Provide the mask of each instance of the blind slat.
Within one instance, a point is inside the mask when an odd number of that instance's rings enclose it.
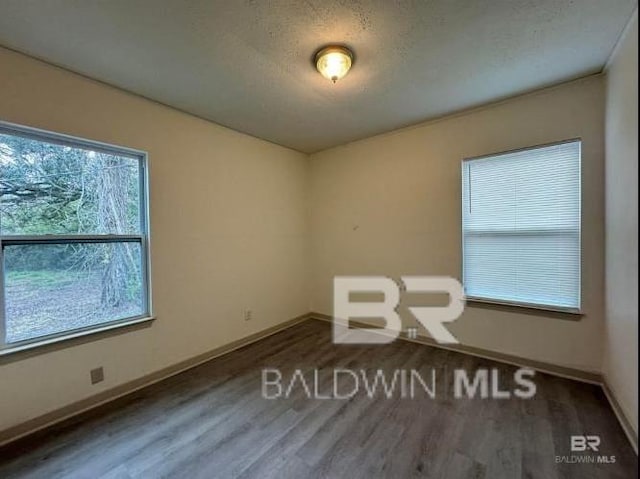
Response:
[[[576,309],[580,307],[580,140],[464,161],[462,174],[463,182],[463,280],[467,296],[504,301]]]

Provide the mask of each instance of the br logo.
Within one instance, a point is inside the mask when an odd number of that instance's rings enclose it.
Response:
[[[600,437],[596,435],[571,435],[571,452],[580,452],[585,451],[588,449],[597,452],[601,441]]]
[[[399,285],[392,279],[382,276],[344,276],[334,278],[334,299],[333,342],[339,344],[383,344],[392,342],[398,337],[402,328],[401,320],[396,310],[400,300],[400,288],[409,293],[447,293],[450,301],[446,306],[424,307],[409,307],[408,309],[437,342],[445,344],[455,344],[459,342],[444,325],[457,319],[463,313],[465,302],[463,288],[459,281],[451,277],[429,276],[402,276]],[[355,318],[367,319],[382,318],[385,322],[384,328],[349,328],[349,321]],[[375,302],[351,302],[352,293],[382,293],[384,300]]]

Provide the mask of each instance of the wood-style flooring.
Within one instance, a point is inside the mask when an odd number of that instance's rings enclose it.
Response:
[[[537,394],[531,399],[453,399],[452,370],[462,367],[471,373],[480,368],[499,368],[502,389],[513,388],[515,367],[401,340],[387,345],[352,346],[332,345],[329,323],[310,320],[0,449],[0,477],[67,478],[335,478],[544,478],[637,478],[637,458],[599,387],[536,373]],[[306,372],[310,390],[313,394],[313,370],[318,368],[318,393],[331,394],[332,372],[336,367],[370,371],[383,370],[390,379],[396,369],[417,370],[425,380],[436,370],[436,399],[421,393],[414,398],[379,394],[370,399],[362,389],[350,399],[310,399],[298,382],[288,398],[264,399],[262,391],[262,368],[280,368],[285,389],[296,367]],[[570,452],[571,435],[599,435],[599,452]],[[575,457],[615,456],[614,463],[566,463]]]

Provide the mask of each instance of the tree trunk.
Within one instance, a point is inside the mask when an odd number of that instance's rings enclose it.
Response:
[[[97,221],[99,234],[127,234],[127,210],[128,188],[131,174],[129,168],[125,167],[115,158],[109,155],[99,154],[99,172],[97,194]],[[107,307],[118,307],[127,301],[128,281],[135,272],[136,267],[130,243],[105,243],[102,247],[100,262],[105,264],[102,276],[102,282],[101,303]]]

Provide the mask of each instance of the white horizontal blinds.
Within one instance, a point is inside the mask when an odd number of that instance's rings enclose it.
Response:
[[[467,296],[472,297],[536,305],[575,309],[580,308],[580,141],[570,142],[502,154],[463,162],[463,222],[464,283]]]

